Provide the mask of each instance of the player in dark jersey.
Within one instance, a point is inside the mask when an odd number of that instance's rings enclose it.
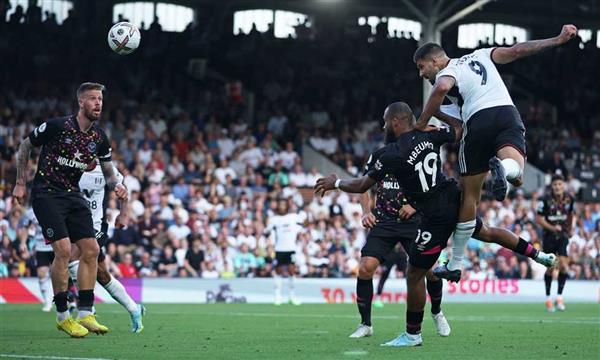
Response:
[[[565,307],[562,294],[568,276],[569,260],[567,253],[567,247],[572,230],[574,210],[574,198],[569,194],[565,193],[565,184],[563,176],[559,175],[553,175],[551,183],[551,192],[540,199],[537,205],[537,214],[536,218],[537,222],[543,229],[543,248],[544,252],[557,254],[559,259],[558,290],[556,300],[556,309],[551,298],[551,287],[554,269],[549,267],[545,273],[546,307],[549,312],[554,312],[555,310],[564,311]]]
[[[414,215],[416,211],[404,198],[403,191],[395,177],[389,173],[374,187],[375,201],[374,207],[368,192],[362,194],[361,203],[363,214],[362,222],[364,227],[370,229],[364,246],[362,250],[356,289],[357,295],[357,304],[361,319],[360,326],[349,336],[356,339],[373,335],[373,327],[371,321],[371,311],[373,295],[373,276],[378,267],[382,265],[382,273],[379,281],[377,294],[381,294],[385,282],[394,265],[406,268],[406,254],[403,248],[408,250],[417,233],[419,215]],[[428,271],[427,276],[427,289],[432,301],[431,312],[438,333],[442,336],[449,336],[451,329],[441,310],[442,292],[443,282]],[[380,148],[371,154],[365,166],[363,174],[368,174],[384,152],[386,148]],[[397,141],[392,132],[385,132],[385,143],[389,144]],[[399,242],[403,247],[397,250]]]
[[[36,128],[21,142],[17,156],[17,179],[13,194],[17,202],[22,203],[26,193],[26,171],[30,153],[32,147],[42,147],[32,188],[31,197],[32,207],[47,240],[51,242],[55,257],[52,264],[51,276],[57,313],[57,328],[74,337],[84,337],[90,332],[106,333],[108,329],[98,323],[92,311],[96,278],[99,249],[95,236],[90,209],[81,194],[78,185],[81,175],[88,167],[97,165],[95,160],[99,158],[108,187],[116,192],[118,198],[127,199],[127,191],[124,186],[119,185],[111,164],[111,150],[108,138],[96,123],[101,116],[104,86],[96,83],[82,83],[78,89],[77,94],[79,109],[77,114],[44,122]],[[71,253],[72,242],[79,248],[81,255],[78,277],[79,289],[78,318],[73,321],[67,309],[67,290],[69,274],[67,269]]]
[[[457,222],[461,196],[461,190],[456,182],[447,178],[441,173],[440,148],[444,143],[453,142],[460,138],[462,130],[457,121],[452,122],[453,128],[430,128],[425,132],[414,130],[415,119],[408,104],[397,102],[387,107],[384,114],[384,130],[392,132],[397,137],[397,141],[387,146],[368,174],[360,178],[348,180],[338,179],[335,174],[318,179],[314,189],[315,193],[322,195],[327,191],[338,188],[343,191],[353,193],[363,193],[385,177],[386,172],[393,174],[405,192],[405,196],[411,205],[422,213],[416,237],[407,250],[409,255],[409,266],[407,272],[407,331],[383,346],[418,346],[422,344],[421,327],[425,302],[425,275],[438,258]],[[485,234],[484,242],[492,239],[496,242],[519,253],[526,255],[548,266],[554,265],[555,258],[536,250],[524,240],[505,230],[495,229],[481,225],[481,229],[477,229],[480,235]]]

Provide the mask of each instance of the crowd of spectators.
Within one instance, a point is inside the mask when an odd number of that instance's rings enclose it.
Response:
[[[296,261],[302,277],[348,277],[356,274],[366,232],[361,225],[361,211],[357,196],[334,192],[324,198],[312,197],[310,188],[321,174],[302,163],[302,144],[319,149],[353,175],[359,174],[366,157],[383,141],[380,118],[385,104],[401,98],[419,111],[421,90],[411,55],[417,45],[413,39],[387,39],[380,36],[370,41],[360,41],[362,32],[336,33],[303,41],[277,40],[260,35],[221,38],[205,51],[207,44],[195,42],[193,34],[165,34],[155,28],[144,32],[143,38],[157,45],[138,49],[138,56],[122,57],[112,54],[104,44],[81,48],[77,42],[88,33],[71,29],[68,36],[51,36],[52,32],[30,32],[26,25],[11,25],[0,40],[0,57],[7,60],[0,73],[4,86],[0,96],[0,150],[2,155],[0,193],[0,276],[35,276],[33,243],[23,220],[24,209],[10,197],[15,176],[15,151],[20,139],[46,118],[68,114],[74,110],[74,90],[78,82],[93,80],[108,84],[104,114],[101,123],[111,138],[114,161],[124,177],[131,199],[128,210],[132,223],[125,229],[114,229],[114,219],[118,211],[114,197],[107,208],[111,240],[106,250],[111,272],[119,277],[264,277],[272,275],[273,239],[263,233],[279,197],[287,198],[292,211],[302,214],[306,229],[299,235]],[[559,115],[553,118],[545,101],[529,100],[523,112],[534,160],[551,174],[559,170],[569,176],[569,192],[577,193],[582,183],[573,169],[598,169],[599,127],[585,129],[599,115],[589,111],[586,96],[558,105]],[[577,203],[577,222],[569,246],[572,279],[600,279],[600,203]],[[479,211],[489,224],[510,229],[540,248],[540,229],[535,223],[535,204],[545,188],[533,193],[515,192],[503,203],[483,198]],[[474,241],[469,243],[469,277],[540,278],[544,270],[508,251]],[[256,106],[251,116],[244,99],[232,94],[224,79],[214,76],[195,78],[188,71],[186,59],[179,47],[203,52],[219,71],[239,80],[256,94]],[[457,177],[455,150],[449,147],[443,169],[448,176]],[[48,30],[63,34],[76,20],[74,13],[71,21]],[[558,53],[546,55],[579,59],[580,53]],[[568,114],[586,117],[573,122],[564,120]],[[29,165],[31,180],[36,167],[35,155]],[[570,81],[579,81],[580,73],[569,71]],[[11,50],[18,41],[23,51],[15,53]],[[597,49],[568,49],[596,54]],[[508,69],[518,78],[520,68]],[[553,121],[556,131],[545,123],[549,118]],[[57,47],[65,56],[56,57]]]

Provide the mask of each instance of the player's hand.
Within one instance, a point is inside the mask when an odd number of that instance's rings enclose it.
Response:
[[[316,183],[314,187],[314,193],[323,197],[327,191],[334,190],[335,188],[335,183],[338,178],[336,174],[332,174],[328,176],[323,178],[319,178],[316,182]]]
[[[368,229],[370,229],[375,226],[376,222],[376,218],[373,213],[370,212],[363,215],[362,220],[362,226]]]
[[[561,225],[555,225],[554,228],[555,229],[555,233],[559,233],[563,231],[561,230],[563,230]]]
[[[23,184],[19,184],[17,183],[14,188],[13,191],[13,196],[17,203],[23,205],[24,200],[26,193],[26,186]]]
[[[399,215],[401,219],[406,220],[413,216],[416,212],[416,211],[410,204],[406,204],[402,206],[399,212]]]
[[[559,44],[563,44],[569,41],[574,38],[577,34],[577,27],[571,24],[566,24],[568,25],[563,25],[561,32],[558,36]]]
[[[438,126],[432,125],[427,125],[427,127],[420,131],[427,132],[431,132],[440,131],[442,128]]]
[[[121,212],[117,216],[115,219],[115,227],[119,228],[123,228],[128,226],[129,220],[128,216],[126,215],[125,210],[121,210]]]
[[[118,184],[115,186],[115,190],[114,190],[117,196],[120,200],[128,200],[128,192],[126,187],[122,184]]]

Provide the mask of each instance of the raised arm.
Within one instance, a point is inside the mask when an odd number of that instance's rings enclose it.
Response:
[[[376,183],[376,180],[367,175],[358,178],[343,180],[338,178],[334,173],[326,177],[318,179],[314,188],[314,192],[319,195],[324,196],[325,192],[338,188],[343,191],[349,193],[364,193]]]
[[[516,44],[510,47],[499,47],[494,49],[491,54],[492,60],[498,64],[506,64],[524,57],[533,55],[554,47],[559,46],[567,42],[576,36],[577,32],[577,28],[571,24],[563,25],[561,33],[557,36],[552,38],[528,41]]]
[[[455,85],[455,79],[450,76],[442,76],[436,80],[431,93],[416,124],[415,128],[424,132],[427,127],[428,123],[432,116],[438,112],[448,91]]]
[[[29,160],[31,150],[33,146],[28,136],[21,143],[19,147],[18,151],[16,155],[17,175],[16,182],[15,186],[13,190],[13,196],[18,203],[22,205],[26,193],[27,171],[27,167]]]

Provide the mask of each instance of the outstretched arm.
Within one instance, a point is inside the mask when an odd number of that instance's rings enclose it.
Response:
[[[31,150],[33,146],[28,136],[21,143],[19,147],[18,151],[16,155],[17,169],[17,174],[16,183],[13,192],[13,196],[18,203],[22,204],[26,193],[26,187],[27,167],[29,160]]]
[[[563,25],[561,33],[558,36],[551,38],[539,40],[535,40],[518,43],[510,47],[499,47],[494,49],[491,56],[494,62],[500,64],[506,64],[524,57],[533,55],[554,47],[559,46],[567,42],[576,36],[577,32],[577,28],[573,25],[569,24],[567,25]]]
[[[350,179],[346,180],[338,179],[337,175],[332,174],[326,177],[318,179],[314,188],[315,193],[324,196],[325,192],[331,190],[338,188],[343,191],[349,193],[364,193],[376,183],[376,180],[366,175],[359,178]],[[336,187],[336,182],[338,183]]]
[[[419,130],[424,131],[427,127],[428,123],[432,116],[438,112],[448,91],[455,85],[455,79],[450,76],[442,76],[437,79],[430,95],[416,124],[415,128]]]

